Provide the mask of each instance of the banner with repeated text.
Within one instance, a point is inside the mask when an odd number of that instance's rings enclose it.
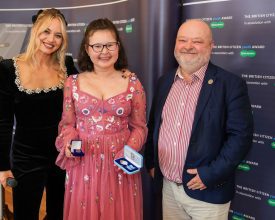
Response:
[[[186,19],[195,18],[204,19],[211,27],[213,32],[215,44],[212,54],[212,61],[216,64],[242,77],[247,83],[254,117],[255,127],[252,149],[249,154],[239,166],[236,177],[236,193],[230,209],[229,219],[236,220],[244,220],[253,219],[262,220],[275,219],[275,177],[274,173],[275,167],[275,118],[274,114],[275,104],[275,52],[275,1],[271,0],[214,0],[194,1],[187,0],[182,2],[182,22]]]

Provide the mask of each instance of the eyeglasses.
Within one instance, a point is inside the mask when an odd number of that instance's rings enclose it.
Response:
[[[103,51],[104,47],[105,47],[110,51],[114,51],[116,50],[118,45],[119,45],[119,42],[109,42],[105,44],[98,43],[90,45],[89,43],[88,46],[90,46],[93,50],[94,52],[99,53]]]

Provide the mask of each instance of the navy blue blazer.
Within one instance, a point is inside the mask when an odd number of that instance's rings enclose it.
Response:
[[[192,130],[187,154],[182,176],[183,187],[187,195],[195,199],[211,203],[220,204],[229,202],[233,197],[235,189],[234,174],[237,166],[244,158],[251,146],[253,133],[253,121],[251,107],[248,95],[246,83],[243,79],[215,65],[210,62],[206,71],[203,83],[196,108]],[[158,144],[159,130],[162,119],[162,110],[169,92],[174,80],[176,70],[173,70],[159,79],[152,106],[148,125],[149,131],[147,141],[145,148],[145,164],[147,169],[155,168],[155,176],[154,181],[156,193],[161,193],[163,176],[159,168],[158,151]],[[189,190],[186,183],[195,176],[187,173],[188,168],[197,168],[200,178],[207,187],[205,190]]]

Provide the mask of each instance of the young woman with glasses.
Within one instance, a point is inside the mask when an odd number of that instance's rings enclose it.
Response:
[[[127,59],[117,29],[109,19],[99,19],[90,23],[87,28],[81,44],[79,56],[79,67],[83,72],[78,75],[70,76],[65,84],[63,115],[60,124],[59,136],[56,141],[56,145],[60,153],[57,160],[57,164],[67,171],[65,196],[64,219],[69,220],[139,220],[143,219],[142,204],[142,190],[140,173],[129,175],[125,174],[114,165],[114,159],[123,157],[124,146],[128,145],[138,152],[144,143],[147,134],[146,121],[146,102],[145,93],[140,82],[134,74],[128,74],[125,70],[127,66]],[[78,140],[82,142],[83,157],[75,156],[71,153],[70,144],[72,140]]]

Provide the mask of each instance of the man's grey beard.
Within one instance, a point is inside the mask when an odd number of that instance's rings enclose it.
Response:
[[[210,54],[208,54],[204,56],[202,56],[197,59],[192,60],[187,62],[187,60],[186,62],[183,57],[182,59],[179,55],[178,57],[175,53],[175,57],[179,65],[183,71],[190,74],[195,72],[199,70],[200,68],[208,63],[210,59]]]

